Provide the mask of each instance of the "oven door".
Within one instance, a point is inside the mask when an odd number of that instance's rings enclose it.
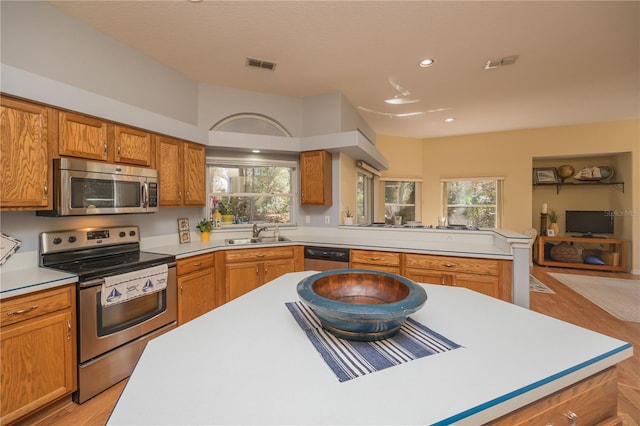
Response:
[[[173,322],[177,321],[177,296],[176,267],[172,266],[168,268],[168,278],[167,287],[163,290],[133,299],[125,302],[104,307],[101,303],[101,296],[102,284],[89,287],[81,287],[79,291],[79,363],[85,362]]]

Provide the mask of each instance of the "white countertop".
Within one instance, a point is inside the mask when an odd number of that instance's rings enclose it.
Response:
[[[463,347],[433,355],[340,383],[309,341],[283,303],[298,300],[295,285],[313,271],[285,275],[194,320],[151,341],[147,346],[109,420],[109,425],[155,424],[447,424],[458,421],[462,424],[479,424],[507,413],[630,357],[633,349],[629,344],[462,288],[425,285],[428,297],[425,307],[411,317]]]
[[[296,228],[284,227],[280,228],[280,235],[292,240],[278,245],[296,244],[332,246],[456,256],[502,259],[509,260],[514,259],[510,244],[528,244],[529,237],[506,230],[489,230],[467,231],[431,229],[389,228],[372,228],[353,226],[344,226],[337,228],[327,228],[309,227]],[[15,253],[7,264],[0,266],[0,299],[6,298],[77,281],[76,275],[38,267],[38,252]],[[225,240],[231,238],[245,238],[251,233],[251,229],[229,230],[211,232],[211,240],[205,243],[201,242],[197,233],[192,233],[191,243],[179,244],[177,234],[143,238],[141,245],[142,250],[172,255],[179,259],[222,249],[229,250],[268,246],[274,243],[260,244],[226,245]],[[523,279],[521,285],[523,292],[528,292],[528,281]],[[264,235],[270,236],[273,232],[267,231]]]

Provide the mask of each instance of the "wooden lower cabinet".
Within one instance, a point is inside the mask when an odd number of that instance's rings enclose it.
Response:
[[[368,269],[398,274],[402,274],[402,268],[401,253],[390,252],[369,250],[352,249],[350,253],[352,269]]]
[[[37,410],[71,393],[77,389],[76,364],[75,285],[74,284],[2,300],[0,324],[1,337],[0,342],[0,411],[0,424],[8,424]]]
[[[266,247],[246,249],[230,250],[223,252],[225,268],[224,272],[226,303],[284,274],[302,270],[302,246],[285,246],[283,247]]]
[[[193,319],[210,311],[218,306],[216,299],[216,289],[215,262],[214,253],[209,253],[177,260],[178,309],[178,325],[181,325]]]
[[[568,425],[623,424],[617,421],[617,396],[618,398],[616,367],[610,368],[594,375],[549,396],[541,399],[487,424],[492,426],[539,425]]]
[[[512,302],[512,262],[503,260],[468,258],[445,256],[414,254],[405,254],[405,265],[404,276],[417,282],[464,287],[505,301]]]

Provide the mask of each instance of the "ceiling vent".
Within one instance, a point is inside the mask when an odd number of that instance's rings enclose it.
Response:
[[[497,59],[487,61],[487,62],[484,68],[488,70],[489,69],[493,69],[514,64],[519,56],[520,55],[514,55],[510,56]]]
[[[253,58],[247,58],[246,62],[246,66],[259,68],[267,70],[274,71],[275,68],[277,64],[272,62],[265,61]]]

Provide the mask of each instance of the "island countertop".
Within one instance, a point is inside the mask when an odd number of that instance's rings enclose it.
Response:
[[[340,383],[285,307],[285,303],[297,301],[296,284],[313,271],[285,275],[188,323],[149,342],[109,420],[110,425],[139,424],[451,424],[479,424],[499,417],[616,364],[632,355],[632,346],[626,343],[463,288],[425,285],[428,296],[426,306],[411,317],[461,346],[451,351],[428,356]]]

